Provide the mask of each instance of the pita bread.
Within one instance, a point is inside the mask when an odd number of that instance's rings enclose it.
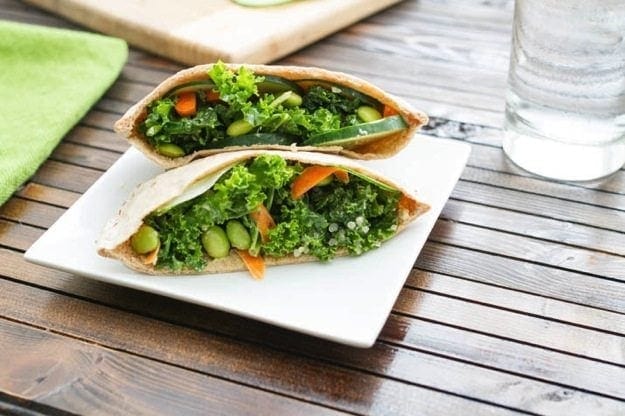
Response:
[[[408,142],[418,128],[427,123],[428,119],[425,114],[413,109],[404,101],[390,95],[368,82],[348,74],[311,67],[252,65],[243,65],[258,75],[270,75],[284,78],[292,81],[305,80],[319,80],[350,88],[373,98],[382,104],[393,109],[402,116],[408,125],[406,129],[351,149],[345,149],[339,146],[322,147],[318,146],[305,146],[296,148],[305,151],[318,151],[341,154],[354,159],[378,159],[390,157],[400,151]],[[243,147],[239,146],[217,149],[201,150],[179,158],[171,158],[158,154],[138,128],[147,116],[147,108],[149,104],[163,97],[175,87],[189,82],[209,79],[207,74],[213,64],[208,64],[185,69],[165,80],[143,99],[131,107],[115,125],[115,131],[123,135],[136,147],[163,168],[168,169],[184,165],[195,159],[216,153],[254,148],[287,150],[290,146],[276,145],[258,145]],[[237,64],[229,64],[228,67],[235,70],[242,66]]]
[[[412,193],[390,180],[366,168],[354,161],[340,156],[321,153],[253,150],[246,151],[227,152],[200,159],[179,168],[168,171],[138,186],[117,213],[106,225],[97,243],[98,253],[103,256],[118,259],[131,268],[137,271],[150,274],[173,274],[168,270],[157,269],[153,266],[144,264],[143,257],[135,253],[130,246],[130,238],[141,226],[145,217],[184,192],[187,187],[206,176],[238,163],[242,162],[263,154],[274,154],[289,160],[311,165],[340,166],[367,176],[402,192],[406,198],[399,215],[398,233],[409,223],[429,209],[428,205],[417,200]],[[247,270],[240,259],[232,250],[230,255],[221,259],[208,261],[203,271],[181,270],[178,274],[214,273]],[[306,255],[297,257],[290,255],[282,258],[264,257],[267,266],[316,261],[314,257]],[[343,252],[338,255],[348,255]]]

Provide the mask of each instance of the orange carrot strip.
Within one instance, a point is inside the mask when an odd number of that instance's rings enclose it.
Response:
[[[349,183],[349,176],[348,172],[342,169],[337,169],[334,173],[335,176],[340,182],[345,183],[343,184]]]
[[[156,265],[160,248],[160,243],[155,250],[145,255],[143,259],[143,264],[148,265]]]
[[[251,218],[255,223],[260,233],[262,243],[267,242],[269,230],[276,225],[271,215],[265,206],[262,203],[256,210],[250,213]]]
[[[218,101],[220,99],[220,95],[218,91],[212,90],[210,90],[206,92],[206,100],[210,102],[214,101]]]
[[[383,117],[387,117],[395,115],[399,114],[398,113],[393,107],[385,106],[384,105],[383,113]]]
[[[415,201],[405,195],[402,195],[402,196],[398,202],[398,208],[410,212],[416,207]]]
[[[248,250],[236,250],[236,251],[254,279],[261,279],[264,277],[265,269],[265,264],[264,260],[260,255],[256,257],[251,255]]]
[[[291,195],[293,199],[300,199],[305,193],[327,177],[339,170],[338,168],[326,166],[311,166],[306,168],[305,168],[293,182],[291,186]]]
[[[197,108],[196,96],[195,92],[190,91],[188,92],[183,92],[178,95],[175,106],[176,111],[181,117],[185,117],[192,116],[196,114]]]

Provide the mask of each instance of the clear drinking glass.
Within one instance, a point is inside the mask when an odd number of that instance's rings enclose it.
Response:
[[[625,0],[516,0],[506,106],[505,132],[503,147],[509,158],[524,169],[542,176],[567,181],[582,181],[600,178],[617,171],[625,163]]]

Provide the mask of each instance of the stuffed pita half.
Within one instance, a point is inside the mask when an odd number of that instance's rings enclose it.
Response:
[[[292,146],[302,150],[338,153],[357,159],[374,159],[392,156],[404,147],[417,129],[427,122],[427,116],[364,80],[346,74],[310,67],[226,64],[219,62],[214,64],[196,66],[179,72],[166,80],[139,102],[130,108],[115,125],[115,129],[156,163],[167,169],[184,165],[192,160],[215,153],[253,148],[286,150]]]
[[[401,186],[347,158],[325,153],[249,150],[223,153],[198,160],[182,167],[170,170],[138,186],[116,215],[105,227],[97,244],[98,254],[120,260],[132,269],[149,274],[193,274],[216,273],[248,269],[254,277],[262,277],[265,266],[314,261],[328,261],[337,256],[358,255],[377,247],[396,234],[429,208]]]

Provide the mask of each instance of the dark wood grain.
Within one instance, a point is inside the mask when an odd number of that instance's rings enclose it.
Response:
[[[97,127],[103,126],[103,128],[95,128],[88,125],[85,121],[70,131],[63,141],[89,146],[99,149],[112,151],[120,153],[126,151],[129,147],[128,141],[111,131],[113,124],[105,124],[100,117]],[[104,120],[108,123],[110,119],[118,120],[119,115],[110,113],[98,112],[100,114],[106,114],[107,118]],[[90,121],[95,125],[95,120],[86,120]]]
[[[424,414],[442,414],[461,408],[484,414],[512,414],[501,407],[490,406],[417,386],[328,365],[321,362],[241,342],[131,314],[9,282],[0,281],[0,293],[12,293],[11,300],[3,298],[0,315],[15,320],[44,328],[53,327],[56,331],[133,354],[171,363],[177,366],[208,374],[293,397],[313,399],[317,403],[357,413],[384,414],[391,408],[391,413],[410,415],[417,404]],[[369,396],[374,391],[376,400],[372,402]]]
[[[67,208],[73,204],[80,196],[79,193],[68,191],[39,184],[35,182],[29,182],[15,194],[21,197],[33,201],[44,202],[47,204]]]
[[[625,414],[625,384],[623,346],[625,333],[625,170],[598,184],[564,184],[533,177],[510,163],[501,152],[501,126],[513,0],[475,0],[460,4],[430,0],[409,0],[289,56],[279,63],[321,66],[358,75],[401,97],[432,116],[423,134],[471,143],[471,158],[405,285],[374,347],[365,350],[350,348],[203,307],[79,277],[25,262],[23,253],[128,147],[128,143],[112,131],[113,123],[136,101],[183,66],[132,48],[118,81],[67,136],[30,182],[0,208],[0,380],[0,411],[59,414],[67,411],[84,414],[383,414],[575,414],[610,415]],[[0,18],[73,29],[82,28],[15,0],[0,0]]]
[[[24,251],[28,249],[44,231],[40,228],[38,228],[27,225],[1,219],[0,220],[0,246],[3,246],[13,248]]]
[[[450,220],[513,233],[517,233],[522,230],[523,235],[553,242],[559,242],[574,246],[596,250],[618,255],[625,255],[625,233],[591,227],[519,212],[474,203],[456,199],[449,199],[442,213],[442,217]],[[465,186],[461,184],[456,189]]]
[[[49,273],[49,277],[36,283],[64,290],[70,290],[78,296],[93,298],[125,309],[138,310],[180,324],[184,323],[227,334],[236,338],[250,338],[255,342],[268,343],[277,348],[288,348],[292,351],[306,352],[318,356],[323,350],[325,359],[352,365],[370,372],[389,372],[386,363],[391,355],[393,362],[401,360],[407,368],[393,370],[393,375],[405,377],[420,384],[453,385],[462,392],[463,374],[479,376],[484,384],[482,399],[490,400],[506,405],[515,404],[520,407],[519,401],[511,401],[514,393],[506,394],[506,401],[500,398],[502,391],[496,387],[509,376],[484,372],[479,369],[441,361],[418,354],[412,362],[409,358],[415,354],[395,349],[389,350],[381,344],[375,347],[376,355],[364,351],[341,347],[315,340],[301,339],[283,331],[216,312],[173,301],[162,299],[157,302],[162,307],[157,311],[149,310],[155,302],[150,299],[153,295],[139,294],[129,296],[124,289],[102,287],[82,279],[78,280],[67,274],[62,281],[58,279],[58,273]],[[534,356],[555,366],[562,365],[574,372],[578,365],[588,365],[576,359],[533,347],[520,346],[515,353],[529,360]],[[414,345],[405,342],[403,332],[407,327],[429,325],[423,322],[392,316],[383,331],[393,335],[384,337],[385,341],[405,347]],[[480,363],[489,362],[476,352],[473,345],[464,345],[467,334],[454,330],[459,336],[447,339],[453,346],[454,354],[466,361]],[[598,365],[604,375],[597,375],[601,392],[610,395],[619,394],[620,386],[613,386],[615,372],[621,371],[614,367]],[[458,384],[451,383],[443,371],[435,373],[427,372],[417,376],[409,369],[416,365],[423,367],[425,361],[438,368],[455,367],[454,376]],[[437,329],[438,324],[420,334],[420,348],[437,354],[446,350],[437,345],[431,349],[423,346],[430,344],[435,345],[441,341],[431,337],[432,328]],[[491,337],[479,337],[483,348],[487,348],[491,354],[499,354],[501,346],[508,343]],[[548,408],[554,405],[550,400],[527,400],[527,396],[523,396],[524,409]],[[524,367],[516,368],[514,362],[506,361],[504,368],[508,371],[529,373],[542,379],[546,375],[540,371],[534,372]],[[555,377],[555,381],[568,385],[583,382],[584,376],[560,378],[555,370],[547,379]],[[21,260],[14,255],[4,256],[7,270],[0,269],[0,274],[16,268]],[[410,314],[410,302],[400,300],[395,310],[404,314]],[[527,380],[515,380],[513,385],[529,389],[541,387]],[[554,397],[579,395],[579,393],[564,392],[558,387],[553,388],[560,393]],[[373,359],[383,352],[387,356],[378,361]],[[43,273],[34,271],[28,275],[38,276]],[[29,264],[29,268],[38,268]]]
[[[492,306],[510,311],[523,313],[538,317],[542,317],[564,323],[571,323],[577,325],[623,336],[625,332],[625,316],[622,314],[531,294],[441,274],[415,269],[409,276],[405,286],[446,296],[454,297],[464,301],[477,302],[482,305]],[[412,303],[403,298],[400,298],[403,302]],[[503,314],[500,319],[505,322]],[[412,301],[413,305],[419,303]]]
[[[625,285],[620,282],[606,279],[602,279],[579,273],[545,266],[520,260],[474,251],[464,248],[435,243],[430,243],[425,246],[415,265],[426,270],[450,275],[539,295],[546,297],[618,312],[625,313]]]
[[[169,414],[202,415],[209,409],[219,409],[212,414],[240,414],[251,415],[298,414],[331,415],[344,413],[288,398],[273,395],[251,387],[240,385],[126,353],[109,349],[10,321],[0,319],[0,347],[4,353],[0,357],[0,389],[14,396],[78,414],[107,415],[129,415]]]
[[[0,207],[0,218],[16,221],[25,224],[48,228],[60,217],[65,210],[62,208],[51,206],[47,204],[31,201],[17,197],[13,197]]]
[[[103,172],[99,170],[66,164],[58,161],[50,160],[43,164],[34,176],[33,180],[41,184],[56,187],[70,191],[83,193],[101,176]]]

